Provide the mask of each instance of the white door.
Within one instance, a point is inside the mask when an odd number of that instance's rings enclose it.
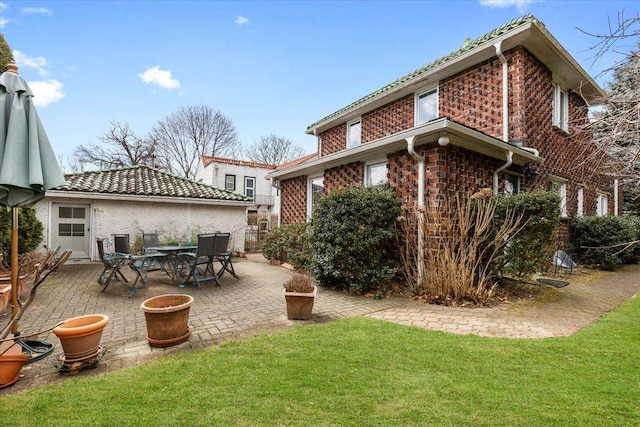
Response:
[[[73,252],[70,258],[90,258],[90,230],[89,226],[90,222],[90,204],[84,204],[52,203],[52,228],[51,232],[52,248],[59,246],[63,249],[72,249]]]

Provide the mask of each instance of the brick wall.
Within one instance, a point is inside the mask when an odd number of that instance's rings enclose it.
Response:
[[[324,181],[325,185],[324,192],[326,194],[341,186],[349,186],[347,185],[359,186],[363,185],[364,177],[364,163],[360,162],[356,162],[326,170],[324,176]]]
[[[307,218],[306,212],[307,188],[307,176],[301,176],[287,180],[281,181],[281,225],[305,222]]]

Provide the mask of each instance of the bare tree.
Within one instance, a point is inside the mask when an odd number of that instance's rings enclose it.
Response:
[[[143,164],[152,165],[154,160],[155,141],[151,139],[139,138],[130,128],[127,123],[122,124],[116,121],[112,121],[110,130],[104,133],[99,139],[101,143],[93,143],[86,145],[81,145],[75,148],[73,154],[75,158],[73,163],[75,167],[90,164],[102,169],[107,168],[116,168]]]
[[[278,166],[279,165],[304,156],[304,147],[295,144],[291,139],[276,136],[272,133],[266,136],[263,136],[246,149],[245,154],[250,161]]]
[[[151,132],[152,138],[157,141],[157,152],[158,160],[164,163],[169,171],[191,179],[195,178],[196,169],[201,155],[222,156],[231,156],[235,154],[240,144],[235,127],[231,120],[218,111],[203,105],[195,106],[183,107],[156,124]]]
[[[605,33],[592,33],[581,31],[597,39],[596,44],[590,48],[594,51],[593,61],[601,60],[609,52],[618,54],[620,59],[603,71],[601,75],[611,75],[613,79],[607,86],[607,95],[594,114],[592,119],[583,129],[592,134],[597,148],[599,160],[607,164],[608,169],[638,181],[640,176],[640,13],[627,19],[621,11],[614,25],[609,18],[609,31]],[[628,39],[633,39],[630,45]]]

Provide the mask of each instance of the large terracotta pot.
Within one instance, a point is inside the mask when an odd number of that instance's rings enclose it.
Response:
[[[10,306],[11,296],[11,276],[0,276],[0,314],[4,313],[6,309]],[[21,296],[23,295],[26,287],[27,275],[23,275],[18,277],[18,295]]]
[[[314,286],[313,292],[307,293],[290,292],[284,291],[287,309],[287,317],[291,320],[310,320],[314,302],[317,291],[317,286]]]
[[[100,314],[94,314],[71,318],[65,321],[60,325],[54,328],[53,331],[60,340],[63,349],[65,361],[78,361],[90,358],[96,356],[99,352],[100,343],[103,331],[109,320],[108,316]]]
[[[30,358],[30,354],[22,354],[22,346],[15,344],[11,344],[5,345],[5,342],[0,349],[0,389],[14,384],[19,378],[20,371],[24,365]]]
[[[147,299],[142,303],[140,308],[144,312],[145,316],[147,331],[147,339],[151,346],[161,347],[165,347],[177,344],[186,340],[191,335],[191,329],[188,324],[190,308],[194,300],[193,296],[182,294],[166,294]]]

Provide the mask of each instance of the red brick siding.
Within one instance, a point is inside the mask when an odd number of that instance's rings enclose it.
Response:
[[[351,185],[355,186],[359,186],[363,185],[364,177],[364,164],[361,162],[356,162],[326,170],[324,176],[324,182],[325,186],[324,191],[326,195],[333,190],[341,186],[347,186]]]
[[[305,222],[307,218],[306,214],[307,198],[307,176],[301,176],[287,180],[281,181],[281,186],[280,190],[281,198],[281,223],[282,225]]]
[[[321,156],[324,156],[341,151],[346,150],[346,123],[342,123],[320,134]]]
[[[371,142],[392,134],[397,133],[410,128],[414,126],[414,95],[410,94],[406,96],[383,106],[363,115],[361,119],[362,133],[362,143]]]

